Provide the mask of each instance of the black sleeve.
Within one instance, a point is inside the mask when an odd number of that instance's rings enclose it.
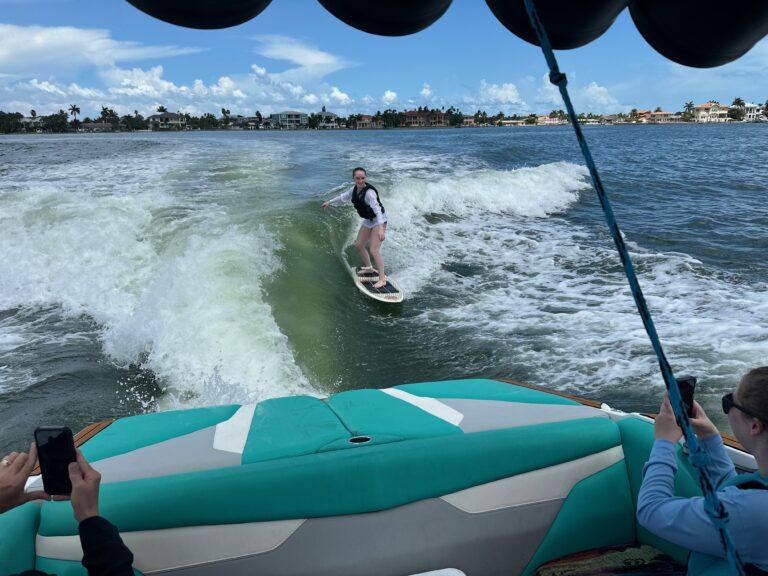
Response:
[[[86,519],[79,524],[79,534],[84,555],[81,563],[87,570],[89,576],[134,576],[132,567],[133,555],[123,542],[116,527],[103,518],[97,516]]]

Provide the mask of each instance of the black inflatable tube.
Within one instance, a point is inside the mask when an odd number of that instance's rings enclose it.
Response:
[[[259,14],[270,4],[271,0],[218,0],[214,2],[207,0],[127,0],[130,4],[153,17],[175,25],[191,28],[202,29],[219,29],[238,25],[251,19]]]
[[[535,5],[553,49],[573,49],[587,44],[602,35],[611,25],[627,4],[629,0],[536,0]],[[538,46],[539,42],[528,17],[523,0],[485,0],[498,20],[512,33],[530,43]]]
[[[425,29],[441,17],[449,7],[452,0],[319,0],[320,4],[333,15],[347,24],[359,30],[373,34],[387,36],[401,36],[411,34]]]
[[[643,37],[654,49],[667,58],[682,65],[703,68],[714,67],[736,60],[752,48],[754,44],[768,33],[768,0],[732,0],[724,5],[722,1],[706,0],[631,0],[629,4],[630,13],[637,28]]]

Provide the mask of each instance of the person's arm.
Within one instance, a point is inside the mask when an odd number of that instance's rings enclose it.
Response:
[[[717,529],[705,510],[704,497],[681,498],[673,495],[676,460],[675,444],[662,439],[656,441],[649,459],[644,468],[644,477],[638,498],[637,513],[638,522],[654,534],[686,549],[721,558],[725,558],[725,552]],[[765,535],[768,530],[768,498],[763,490],[740,490],[734,486],[718,492],[718,497],[729,515],[728,529],[743,561],[768,565],[768,552],[765,545]]]
[[[706,451],[710,458],[710,461],[707,467],[713,485],[717,488],[721,487],[727,480],[737,475],[734,463],[727,454],[722,438],[719,433],[717,434],[700,440],[702,448]]]
[[[375,215],[376,224],[379,225],[384,224],[384,216],[377,198],[376,194],[373,190],[369,189],[366,193],[365,198],[366,203],[371,207]]]
[[[84,553],[82,564],[88,571],[89,576],[133,576],[133,555],[123,542],[116,527],[100,516],[98,503],[101,475],[86,461],[81,452],[77,449],[77,460],[69,465],[69,473],[72,484],[71,502],[75,518],[79,523],[78,527],[82,548]]]
[[[643,470],[643,479],[638,497],[637,508],[637,519],[641,525],[656,535],[684,548],[712,555],[722,555],[722,547],[719,535],[704,509],[704,501],[702,497],[686,498],[674,497],[674,476],[677,469],[676,445],[669,440],[657,439],[654,443],[650,457]]]
[[[123,542],[116,527],[101,516],[92,516],[80,522],[78,527],[83,553],[82,564],[88,571],[89,576],[133,576],[134,572],[132,568],[133,555]]]
[[[325,201],[322,206],[324,209],[330,206],[340,206],[347,203],[351,202],[352,194],[354,186],[332,199]]]
[[[718,429],[708,417],[702,406],[694,400],[694,410],[690,422],[705,452],[709,455],[710,459],[707,469],[713,484],[716,488],[722,486],[725,481],[736,475],[735,467],[732,461],[728,456]]]

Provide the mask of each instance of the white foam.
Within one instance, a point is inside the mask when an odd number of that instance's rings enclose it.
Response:
[[[484,241],[496,224],[504,222],[503,238],[508,240],[509,235],[521,230],[520,226],[508,226],[508,222],[534,218],[543,218],[565,211],[578,200],[580,191],[588,187],[585,168],[570,163],[560,162],[537,167],[503,171],[486,169],[467,172],[463,175],[423,180],[404,180],[394,185],[387,195],[387,209],[392,216],[388,225],[390,232],[386,249],[389,269],[397,274],[403,289],[410,294],[417,292],[442,266],[471,244],[485,262],[497,259],[496,250],[504,248]]]
[[[262,296],[262,282],[278,268],[276,239],[256,223],[248,222],[239,207],[228,209],[221,201],[237,203],[238,195],[254,193],[249,171],[268,183],[264,173],[274,169],[279,147],[221,165],[216,176],[235,180],[220,186],[202,185],[186,172],[195,168],[205,152],[173,142],[121,159],[114,157],[56,165],[56,180],[50,181],[38,165],[5,178],[6,186],[0,194],[0,253],[0,308],[59,305],[67,315],[88,315],[100,325],[104,352],[118,365],[136,364],[153,371],[161,383],[188,403],[247,402],[298,391],[311,391]],[[215,162],[209,154],[206,167]]]

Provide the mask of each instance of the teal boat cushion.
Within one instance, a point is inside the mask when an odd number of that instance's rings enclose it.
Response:
[[[305,396],[294,396],[261,401],[256,407],[242,457],[242,463],[246,464],[280,458],[293,457],[317,452],[325,446],[338,441],[348,444],[350,433],[339,420],[333,411],[321,399]]]
[[[87,571],[80,562],[47,558],[43,557],[37,557],[36,565],[36,569],[43,572],[57,576],[89,576]],[[143,574],[134,568],[133,571],[135,576],[143,576]]]
[[[483,400],[500,400],[513,402],[547,404],[557,404],[580,405],[578,402],[548,393],[495,380],[483,379],[466,379],[401,385],[394,387],[414,395],[435,398],[463,398]]]
[[[31,502],[0,514],[0,574],[13,574],[33,569],[35,565],[35,538],[38,526],[41,507],[39,503]]]
[[[238,404],[203,408],[153,413],[119,419],[85,443],[81,448],[84,455],[91,462],[124,453],[212,426],[230,418],[239,409]]]
[[[636,512],[637,498],[642,480],[642,470],[649,457],[654,440],[654,434],[653,423],[635,418],[625,418],[618,422],[624,448],[627,471],[632,492],[633,504]],[[695,475],[687,458],[678,456],[678,471],[675,477],[675,495],[688,497],[701,494]],[[669,555],[679,562],[686,563],[689,551],[660,538],[637,523],[638,542],[642,544],[648,544]]]
[[[339,419],[353,436],[364,435],[374,437],[379,434],[383,434],[410,439],[463,434],[460,428],[413,405],[378,390],[364,389],[339,393],[327,399],[326,403],[336,414]]]
[[[567,497],[545,537],[523,573],[527,576],[543,563],[580,551],[612,545],[635,542],[635,517],[632,497],[624,463],[618,462],[609,467],[586,478],[576,484]]]
[[[573,460],[620,445],[619,429],[610,419],[588,418],[570,421],[464,434],[460,433],[443,436],[362,446],[354,449],[333,451],[177,475],[107,484],[101,488],[101,512],[122,531],[330,516],[379,511],[427,498],[437,497],[484,483]],[[46,536],[73,535],[77,529],[68,502],[45,502],[41,515],[40,534]]]

